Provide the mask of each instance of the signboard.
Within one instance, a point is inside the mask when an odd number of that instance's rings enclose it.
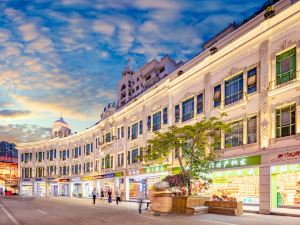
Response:
[[[93,180],[95,178],[92,176],[83,176],[85,177],[81,177],[80,180],[85,181]]]
[[[26,182],[30,182],[32,180],[29,178],[23,178],[22,181]]]
[[[35,178],[35,181],[43,181],[43,178]]]
[[[300,164],[293,164],[289,165],[280,165],[272,166],[271,169],[271,174],[286,173],[300,172]]]
[[[255,155],[257,156],[242,157],[230,159],[228,159],[217,161],[210,163],[209,168],[212,169],[218,169],[235,168],[247,166],[260,165],[261,161],[261,156],[259,155]]]
[[[47,180],[49,181],[53,181],[57,178],[52,177],[48,177]]]
[[[290,163],[288,162],[298,161],[299,163],[300,159],[300,150],[297,150],[293,151],[277,153],[276,155],[271,156],[271,160],[270,158],[271,163],[277,163],[286,162]]]
[[[156,166],[152,166],[146,167],[144,169],[146,174],[147,173],[152,173],[166,171],[168,166],[166,165],[160,165]]]
[[[92,178],[95,179],[103,179],[108,178],[112,178],[116,175],[113,173],[109,173],[107,174],[97,175]]]
[[[126,170],[126,175],[129,176],[137,175],[145,173],[144,172],[144,170],[142,169],[132,169],[127,171]]]
[[[80,177],[74,177],[70,179],[72,180],[70,181],[75,182],[79,182],[80,181]]]
[[[59,182],[70,182],[70,179],[66,178],[67,179],[59,179]]]

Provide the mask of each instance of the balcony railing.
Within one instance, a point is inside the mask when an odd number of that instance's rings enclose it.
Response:
[[[276,76],[276,79],[269,82],[269,90],[273,90],[289,84],[294,82],[297,81],[298,76],[299,78],[300,71],[291,70],[289,71],[284,73],[279,76]]]

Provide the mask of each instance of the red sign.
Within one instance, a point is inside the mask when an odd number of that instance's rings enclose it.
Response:
[[[59,182],[70,182],[70,179],[59,179]]]
[[[271,162],[286,162],[291,161],[300,160],[300,150],[296,150],[296,151],[289,152],[279,153],[273,158],[272,157]]]

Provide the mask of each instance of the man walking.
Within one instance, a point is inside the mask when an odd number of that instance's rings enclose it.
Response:
[[[116,198],[116,202],[117,206],[120,200],[121,202],[121,190],[120,192],[119,188],[116,188],[115,194]]]
[[[92,192],[93,202],[94,206],[95,205],[97,192],[96,193],[96,188],[94,188]]]
[[[142,206],[145,195],[143,191],[139,191],[138,196],[139,202],[139,206],[138,211],[139,209],[139,214],[141,214],[142,210]]]

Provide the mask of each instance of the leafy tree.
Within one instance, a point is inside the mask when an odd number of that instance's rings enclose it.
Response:
[[[190,185],[190,181],[193,179],[197,179],[201,178],[206,181],[207,177],[206,174],[210,171],[209,167],[209,163],[215,160],[216,156],[216,150],[220,145],[221,131],[228,132],[230,128],[228,124],[224,123],[221,119],[223,115],[219,118],[213,117],[205,119],[192,125],[187,125],[182,127],[172,126],[168,128],[168,131],[164,132],[156,132],[154,138],[147,141],[147,146],[149,147],[144,148],[144,161],[149,164],[151,161],[162,162],[175,150],[181,170],[181,177],[189,190],[189,194],[191,194]]]

